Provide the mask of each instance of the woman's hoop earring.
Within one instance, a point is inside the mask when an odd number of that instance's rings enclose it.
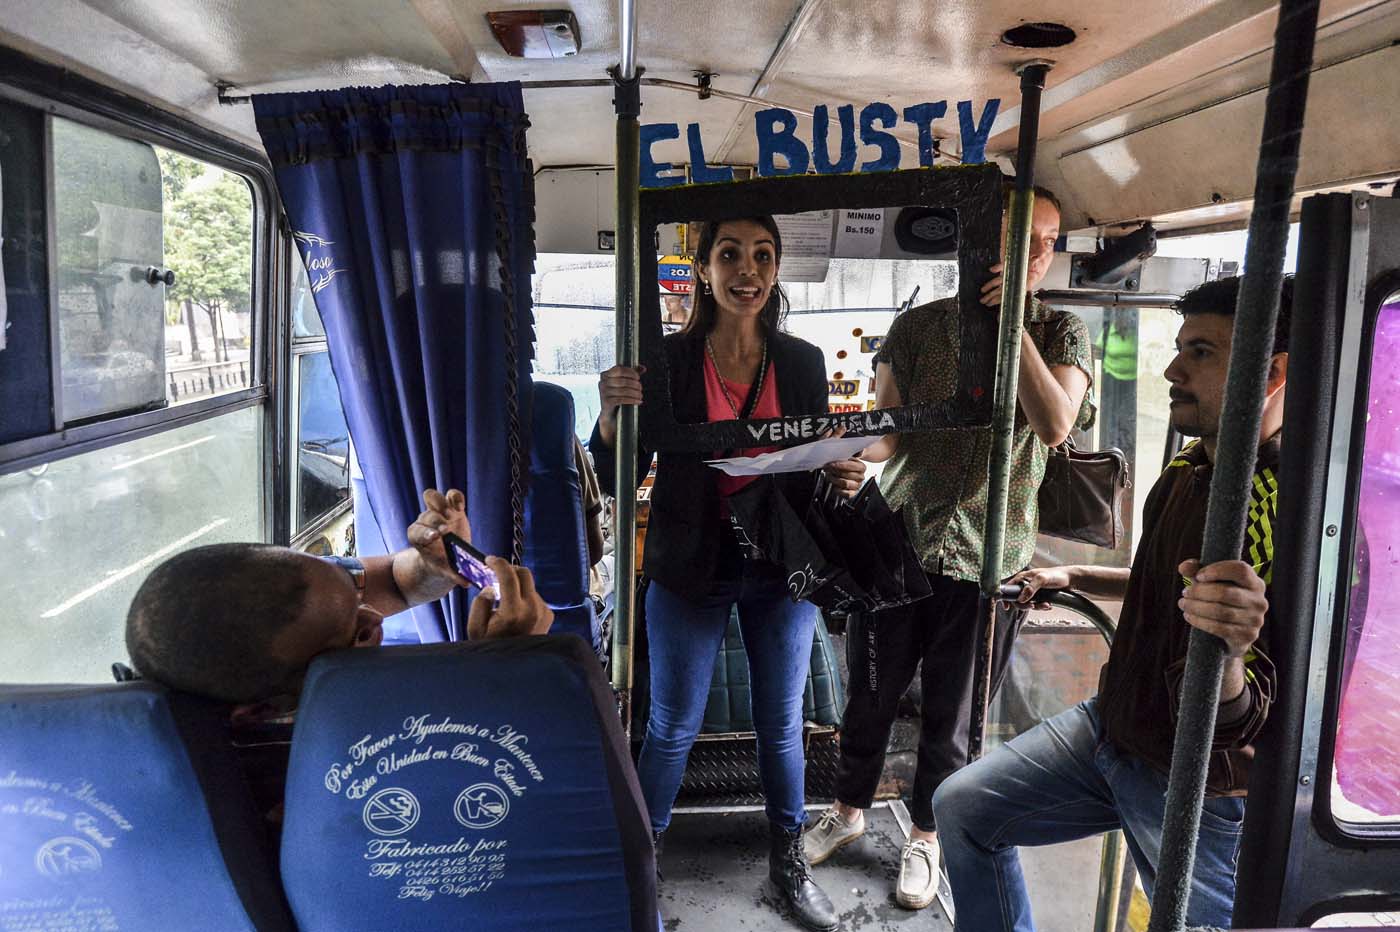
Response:
[[[712,289],[711,284],[707,281],[703,281],[703,285],[702,290],[705,295],[712,295]]]

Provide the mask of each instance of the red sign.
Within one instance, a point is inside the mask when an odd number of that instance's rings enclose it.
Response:
[[[864,406],[860,404],[841,403],[837,404],[829,404],[829,413],[850,413],[859,412],[865,410]]]
[[[684,295],[693,294],[693,271],[691,261],[685,256],[663,256],[658,263],[658,278],[661,289],[666,293]]]

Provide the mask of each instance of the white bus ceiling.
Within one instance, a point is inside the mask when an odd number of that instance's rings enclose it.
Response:
[[[691,83],[697,68],[715,72],[714,88],[808,111],[817,104],[888,102],[898,107],[940,100],[971,100],[976,112],[993,96],[1004,102],[987,151],[1005,165],[1014,148],[1018,115],[1015,64],[1042,56],[1054,61],[1043,103],[1037,179],[1057,189],[1066,202],[1066,228],[1101,227],[1155,216],[1165,229],[1242,225],[1252,187],[1276,8],[1269,0],[1177,0],[1155,3],[994,0],[767,0],[639,1],[638,61],[648,77]],[[70,67],[257,146],[250,107],[218,104],[215,83],[230,82],[236,93],[435,81],[462,74],[477,80],[600,80],[619,57],[615,0],[516,3],[490,0],[0,0],[0,42]],[[1324,0],[1298,189],[1304,191],[1394,179],[1400,167],[1400,12],[1400,0]],[[612,164],[614,139],[610,87],[527,88],[531,154],[538,169]],[[643,89],[642,122],[700,123],[709,160],[744,165],[756,160],[752,105],[649,85]],[[578,19],[583,49],[567,60],[510,59],[495,42],[485,18],[488,10],[568,6]],[[1064,23],[1078,34],[1071,45],[1047,50],[1016,49],[999,41],[1004,30],[1029,21]],[[687,159],[684,139],[655,145],[657,160],[680,163]],[[954,155],[958,141],[956,113],[933,124]],[[905,167],[917,164],[912,128],[901,124]],[[596,229],[592,214],[576,219],[581,228]],[[797,134],[810,140],[810,122],[803,117]]]

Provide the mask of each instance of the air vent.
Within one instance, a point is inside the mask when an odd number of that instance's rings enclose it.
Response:
[[[1076,38],[1076,32],[1071,28],[1060,23],[1037,22],[1023,24],[1005,31],[1002,36],[1002,42],[1007,45],[1019,48],[1032,49],[1058,48],[1072,43]]]

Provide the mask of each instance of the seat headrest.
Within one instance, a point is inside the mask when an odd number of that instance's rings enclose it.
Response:
[[[421,929],[638,931],[655,927],[654,869],[645,812],[612,700],[594,655],[577,638],[539,638],[342,651],[317,658],[307,676],[295,727],[287,786],[282,862],[284,886],[301,929]]]
[[[546,437],[552,440],[562,439],[571,451],[575,425],[575,406],[571,393],[563,386],[541,381],[533,381],[532,431],[535,438]]]
[[[601,649],[602,631],[589,596],[589,574],[587,534],[583,512],[581,481],[575,460],[574,401],[568,390],[552,383],[535,383],[530,470],[531,482],[526,502],[524,564],[533,571],[538,592],[556,613],[551,634],[577,634],[597,650]]]
[[[227,742],[226,723],[214,704],[170,693],[154,684],[139,682],[108,686],[0,686],[0,927],[20,929],[197,929],[206,932],[290,927],[258,830],[258,818]]]

